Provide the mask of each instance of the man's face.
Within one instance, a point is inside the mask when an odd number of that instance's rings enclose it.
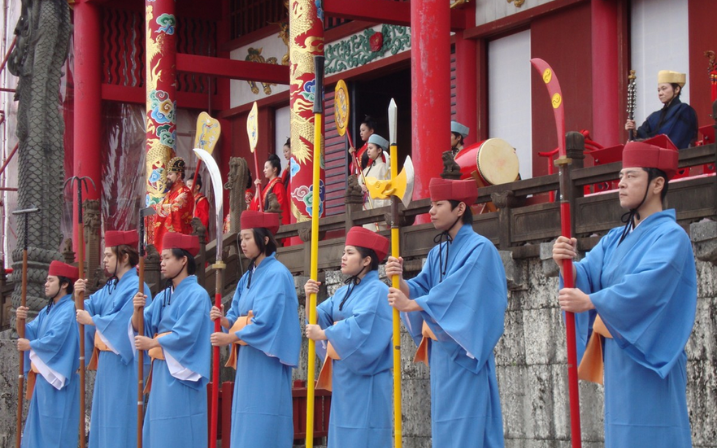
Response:
[[[456,136],[452,131],[451,133],[451,147],[454,148],[460,143],[460,139],[456,137]]]
[[[46,279],[45,288],[45,295],[49,298],[57,295],[60,289],[60,284],[59,277],[51,275],[48,275]]]
[[[636,168],[626,168],[621,170],[619,175],[620,179],[618,186],[619,190],[619,199],[621,207],[629,210],[638,207],[645,196],[648,183],[648,173],[640,167]]]
[[[116,273],[117,269],[117,257],[111,248],[104,248],[103,257],[103,263],[106,276],[111,276]]]
[[[451,203],[446,200],[441,201],[431,202],[431,208],[429,211],[431,221],[436,229],[440,231],[448,231],[455,223],[458,220],[460,212],[465,210],[465,204],[461,203],[452,210],[451,209]]]
[[[160,262],[161,273],[164,278],[173,278],[177,276],[184,268],[187,262],[185,257],[178,258],[174,256],[171,249],[163,249],[161,257],[161,264]]]

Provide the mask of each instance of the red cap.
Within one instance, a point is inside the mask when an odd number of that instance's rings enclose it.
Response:
[[[640,142],[628,142],[623,149],[622,157],[623,161],[622,166],[626,168],[638,167],[643,168],[656,168],[665,172],[669,180],[677,174],[678,164],[678,151],[676,147],[668,137],[662,135]]]
[[[385,237],[362,227],[352,227],[346,236],[345,246],[356,246],[374,250],[377,255],[379,263],[385,259],[388,253],[389,245],[389,240]]]
[[[139,238],[138,234],[136,230],[130,231],[105,231],[105,247],[113,247],[121,245],[134,246],[138,245]]]
[[[69,279],[74,282],[79,279],[79,271],[77,267],[58,261],[53,261],[50,263],[48,275],[65,277]]]
[[[455,200],[466,203],[467,206],[474,204],[478,196],[478,190],[475,181],[471,179],[465,180],[450,180],[439,178],[431,178],[429,185],[430,197],[433,202],[448,200]]]
[[[185,250],[195,257],[198,254],[200,249],[198,236],[194,235],[189,235],[173,232],[164,234],[162,245],[163,249],[171,249],[176,248]]]
[[[266,228],[273,236],[278,230],[280,225],[279,222],[279,215],[276,213],[269,213],[249,210],[241,213],[240,226],[242,230],[257,228]]]

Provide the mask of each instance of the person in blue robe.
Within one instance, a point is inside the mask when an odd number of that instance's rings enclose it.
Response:
[[[498,252],[492,243],[472,229],[472,215],[469,207],[477,197],[477,189],[473,180],[459,181],[431,179],[429,186],[432,204],[429,214],[436,229],[442,232],[437,238],[438,245],[431,250],[420,273],[410,280],[403,280],[403,259],[390,257],[386,265],[386,276],[400,275],[400,289],[389,288],[389,304],[402,312],[402,318],[414,341],[427,351],[430,366],[432,442],[436,447],[504,447],[501,409],[493,350],[503,333],[505,310],[507,306],[507,285],[504,268]]]
[[[97,369],[94,386],[89,439],[89,448],[136,448],[138,367],[131,341],[127,336],[127,324],[133,313],[133,297],[137,293],[139,278],[135,267],[140,260],[137,251],[138,231],[106,231],[105,236],[105,247],[103,259],[105,271],[110,278],[103,288],[89,296],[84,302],[84,310],[77,310],[77,321],[85,326],[85,359],[92,369]],[[79,279],[74,285],[75,295],[85,291],[87,279]],[[144,291],[150,301],[151,294],[149,288],[145,283]],[[101,341],[103,349],[95,348],[96,337]],[[149,366],[149,357],[145,357],[146,366]]]
[[[136,350],[149,350],[152,357],[152,367],[147,387],[149,394],[143,428],[143,438],[144,448],[193,448],[206,446],[208,439],[207,384],[210,380],[211,360],[211,346],[208,341],[212,330],[212,324],[206,319],[211,307],[210,297],[204,288],[197,283],[195,257],[199,250],[198,236],[175,233],[167,233],[163,239],[161,270],[170,285],[157,295],[144,311],[144,336],[133,335]],[[139,309],[146,305],[146,296],[138,293],[133,300],[135,311],[131,319],[132,330],[137,331],[139,320]]]
[[[334,351],[326,359],[316,388],[322,388],[322,378],[327,368],[330,375],[331,405],[328,436],[328,448],[359,448],[386,447],[392,446],[392,395],[393,391],[392,374],[393,361],[392,346],[392,310],[386,301],[388,286],[378,279],[378,264],[385,259],[389,246],[389,239],[362,227],[353,227],[346,236],[346,244],[341,262],[341,272],[348,277],[345,285],[332,296],[317,306],[317,325],[306,325],[306,337],[316,341],[317,352],[321,357],[329,347]],[[318,292],[320,283],[310,279],[305,286],[307,300],[306,311],[310,294]]]
[[[301,337],[298,310],[298,301],[292,275],[275,257],[276,245],[273,235],[279,227],[278,214],[253,211],[244,211],[241,216],[241,248],[245,256],[251,260],[250,268],[241,278],[232,301],[231,308],[225,318],[221,309],[212,306],[209,322],[220,319],[223,331],[211,335],[212,346],[231,345],[232,354],[228,365],[235,364],[236,372],[232,402],[231,447],[272,447],[276,448],[291,447],[293,443],[292,369],[298,365]]]
[[[691,447],[691,433],[686,400],[687,362],[685,347],[694,324],[696,305],[696,267],[689,236],[677,222],[674,209],[662,210],[669,180],[677,171],[677,151],[636,142],[625,145],[619,190],[621,206],[629,210],[627,226],[610,230],[581,261],[574,264],[575,288],[564,288],[561,275],[560,305],[563,310],[576,313],[577,348],[580,360],[579,377],[597,382],[604,380],[605,448],[641,446],[655,448]],[[554,245],[553,258],[562,269],[562,260],[575,258],[576,240],[560,236]]]
[[[54,260],[51,264],[45,285],[45,294],[49,299],[48,305],[42,309],[34,320],[25,325],[25,337],[17,340],[18,351],[24,352],[25,360],[24,365],[28,388],[28,394],[32,394],[21,443],[22,448],[64,448],[77,446],[80,419],[79,400],[79,328],[75,318],[75,307],[72,295],[74,281],[79,277],[78,268]],[[17,307],[18,333],[21,324],[27,317],[28,307]]]
[[[698,125],[696,113],[694,109],[686,103],[682,103],[679,97],[686,81],[686,74],[662,70],[658,74],[658,97],[663,104],[663,108],[650,114],[643,124],[636,130],[635,135],[637,139],[646,139],[661,134],[666,134],[679,150],[689,147],[697,139]],[[625,130],[635,130],[635,121],[627,119]]]

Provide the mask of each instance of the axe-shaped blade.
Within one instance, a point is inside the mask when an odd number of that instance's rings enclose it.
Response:
[[[151,207],[146,207],[148,208],[140,209],[140,219],[143,219],[149,216],[155,215],[156,214],[156,210],[155,209]]]
[[[412,197],[414,182],[414,171],[411,158],[407,156],[402,170],[395,179],[381,180],[371,177],[366,177],[366,186],[371,197],[375,199],[387,199],[394,195],[401,200],[405,207],[409,207]]]

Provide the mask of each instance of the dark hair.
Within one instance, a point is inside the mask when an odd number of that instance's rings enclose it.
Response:
[[[270,154],[267,161],[271,164],[272,168],[276,170],[276,174],[278,177],[281,173],[281,162],[279,158],[276,154]]]
[[[465,143],[464,142],[463,138],[464,138],[462,134],[456,132],[452,132],[455,138],[459,140],[461,145]]]
[[[379,270],[378,269],[380,261],[375,251],[372,249],[359,246],[354,246],[359,253],[362,258],[371,257],[371,262],[369,266],[369,271]]]
[[[262,253],[267,256],[271,255],[276,252],[277,248],[277,244],[275,239],[273,235],[267,229],[258,227],[252,229],[253,236],[258,249]],[[269,240],[266,244],[264,240],[267,236]]]
[[[253,186],[253,180],[252,175],[250,170],[247,165],[246,173],[247,171],[247,183],[245,188],[247,189],[251,189]]]
[[[171,251],[172,255],[177,259],[181,259],[183,257],[187,257],[187,271],[188,275],[194,275],[196,272],[196,262],[194,256],[187,251],[183,249],[177,248],[172,248]]]
[[[463,202],[466,204],[466,208],[462,216],[462,223],[464,224],[473,225],[473,218],[472,211],[469,204]],[[455,209],[463,201],[453,200],[448,200],[451,205],[451,210]]]
[[[68,284],[67,289],[67,294],[72,294],[74,290],[73,282],[67,277],[63,276],[58,276],[59,283],[60,287],[60,291],[62,289],[62,285],[63,283],[67,283]]]
[[[663,188],[661,192],[661,200],[664,204],[668,191],[669,180],[665,172],[659,169],[655,168],[644,168],[643,166],[643,170],[648,173],[648,185],[653,180],[659,177],[663,177],[665,182]]]
[[[673,99],[678,99],[680,96],[682,92],[682,88],[679,84],[675,83],[670,83],[673,88],[673,92],[675,92],[679,87],[679,92],[675,93]]]
[[[197,173],[195,178],[195,173],[189,173],[191,174],[187,177],[190,179],[196,179],[194,184],[193,187],[200,188],[203,186],[201,175],[198,173]]]
[[[131,267],[135,267],[139,262],[139,256],[136,248],[128,245],[120,245],[111,247],[112,252],[116,255],[119,264],[126,254],[128,257],[128,262]]]
[[[368,128],[374,131],[376,130],[377,126],[375,119],[368,115],[365,115],[364,119],[362,120],[360,124],[366,125]]]
[[[289,137],[287,137],[286,142],[285,141],[284,146],[289,146],[287,147],[291,148],[291,138]]]

